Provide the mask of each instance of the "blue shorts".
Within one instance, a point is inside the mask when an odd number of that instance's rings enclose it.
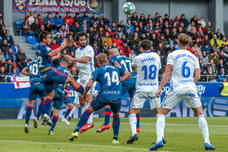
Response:
[[[121,103],[121,99],[111,99],[113,100],[102,98],[102,97],[98,95],[99,96],[95,97],[91,104],[91,108],[92,107],[94,111],[96,111],[102,108],[107,105],[110,105],[111,107],[112,112],[114,113],[118,113],[120,111]]]
[[[136,89],[135,88],[136,78],[131,78],[127,80],[122,83],[122,95],[126,94],[127,92],[131,98],[132,96],[133,98]]]
[[[42,98],[46,97],[47,94],[46,91],[45,87],[43,83],[34,83],[36,84],[31,84],[31,86],[29,92],[29,98],[28,96],[29,100],[29,101],[34,100],[38,97],[37,96],[38,94],[40,98]]]
[[[60,109],[62,106],[64,102],[64,94],[60,92],[58,92],[54,90],[53,106],[55,109],[60,110]]]
[[[76,98],[72,97],[66,97],[68,98],[64,99],[64,103],[67,104],[71,104],[69,103],[74,104],[74,99]]]
[[[68,77],[68,75],[65,75],[67,74],[61,72],[54,68],[51,68],[51,69],[44,72],[41,72],[41,77],[43,80],[46,90],[47,93],[51,93],[49,92],[53,91],[54,88],[53,87],[54,83],[64,84],[66,81]]]

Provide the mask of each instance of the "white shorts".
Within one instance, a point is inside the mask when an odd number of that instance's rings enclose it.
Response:
[[[169,109],[173,109],[179,102],[184,101],[186,102],[187,107],[192,108],[197,108],[201,106],[201,102],[199,96],[198,96],[196,87],[189,87],[185,86],[187,87],[178,88],[166,95],[164,103],[162,104],[162,108]]]
[[[86,86],[90,78],[91,77],[79,77],[77,81],[81,86],[85,89]],[[87,94],[93,94],[91,95],[95,94],[95,83],[94,83]]]
[[[134,94],[133,101],[131,107],[131,108],[135,109],[139,109],[143,108],[144,104],[146,100],[149,100],[150,104],[150,109],[160,108],[161,106],[160,102],[160,98],[156,98],[155,93],[147,92],[137,92]]]

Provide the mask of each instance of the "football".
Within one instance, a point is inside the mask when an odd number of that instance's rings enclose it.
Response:
[[[132,2],[128,2],[124,4],[123,7],[123,11],[126,15],[130,15],[134,13],[135,11],[135,6]]]

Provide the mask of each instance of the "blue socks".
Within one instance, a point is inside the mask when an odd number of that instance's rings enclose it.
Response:
[[[55,127],[58,120],[58,115],[53,115],[52,124],[53,122],[53,124],[50,129],[51,130],[53,131]]]
[[[68,108],[68,109],[65,114],[64,117],[66,120],[72,110],[72,108]]]
[[[119,114],[117,116],[113,116],[113,124],[112,122],[113,132],[114,134],[113,139],[119,140],[118,139],[119,129],[120,125],[120,121]]]
[[[78,132],[81,128],[82,127],[86,124],[88,120],[91,113],[89,110],[86,110],[81,116],[76,128],[74,131],[74,132]]]
[[[105,108],[105,120],[104,125],[108,125],[110,122],[110,117],[112,112],[111,109],[107,108]]]
[[[76,91],[81,93],[82,95],[84,91],[84,89],[80,84],[80,87],[76,89]]]
[[[137,129],[140,128],[140,117],[141,119],[140,114],[136,114],[137,121],[136,126]]]
[[[41,102],[38,109],[37,116],[36,114],[38,121],[39,119],[39,117],[43,114],[44,114],[45,103],[46,102],[42,101]]]
[[[29,125],[29,122],[32,110],[33,110],[33,106],[29,105],[28,106],[26,110],[26,118],[25,116],[26,120],[25,123]]]
[[[48,98],[46,98],[45,103],[45,112],[43,112],[49,115],[50,108],[51,106],[52,100]]]

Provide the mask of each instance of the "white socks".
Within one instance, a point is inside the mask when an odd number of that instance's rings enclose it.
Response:
[[[137,124],[136,114],[131,114],[128,116],[131,129],[132,135],[132,136],[136,134],[136,122]]]
[[[202,115],[201,114],[198,118],[198,122],[199,128],[200,128],[204,138],[204,142],[207,143],[211,144],[210,143],[209,138],[209,134],[207,122],[204,116]]]
[[[157,114],[156,116],[157,116],[156,128],[157,138],[157,142],[161,141],[164,136],[165,121],[165,115],[161,114]]]

